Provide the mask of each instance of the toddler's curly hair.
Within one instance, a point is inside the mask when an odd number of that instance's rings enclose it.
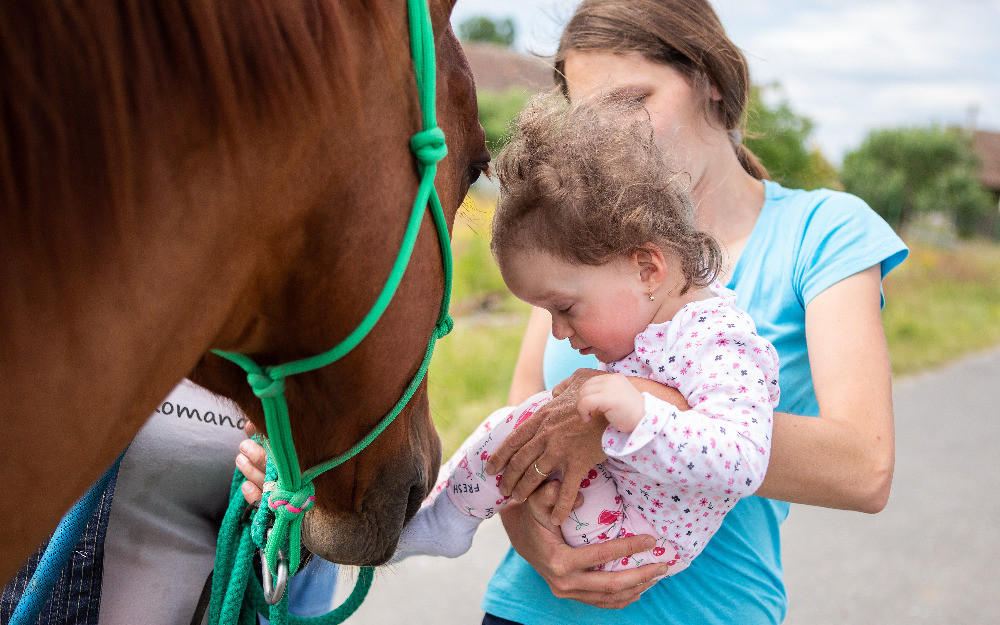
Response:
[[[505,255],[525,249],[540,249],[575,264],[602,265],[653,243],[679,260],[686,281],[682,293],[694,285],[703,287],[714,280],[721,266],[721,251],[715,239],[693,227],[693,206],[684,177],[672,170],[664,152],[655,141],[647,112],[639,103],[607,94],[571,103],[556,95],[543,95],[531,100],[516,120],[512,138],[496,159],[494,169],[501,191],[492,223],[491,250],[500,263]]]

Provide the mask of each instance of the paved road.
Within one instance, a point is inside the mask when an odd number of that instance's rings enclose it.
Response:
[[[972,357],[940,370],[896,382],[894,395],[897,420],[897,460],[893,490],[888,509],[876,516],[795,505],[783,528],[784,562],[791,605],[786,625],[1000,624],[1000,414],[1000,350]],[[506,538],[498,519],[484,523],[468,555],[455,559],[416,557],[378,573],[369,599],[348,623],[352,625],[477,625],[483,616],[478,604],[488,578],[506,550]],[[606,622],[614,623],[612,612]]]

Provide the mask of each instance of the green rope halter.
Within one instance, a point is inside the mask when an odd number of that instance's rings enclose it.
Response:
[[[268,452],[268,479],[276,478],[276,487],[269,492],[268,504],[260,506],[249,527],[244,521],[246,505],[241,494],[242,475],[237,470],[231,489],[230,505],[220,531],[209,623],[253,622],[253,614],[264,611],[260,585],[249,570],[254,547],[264,545],[263,559],[271,574],[277,574],[277,563],[287,553],[289,575],[298,571],[302,515],[313,506],[314,495],[313,478],[355,456],[389,426],[415,392],[425,376],[437,339],[449,333],[454,323],[448,313],[452,280],[452,262],[447,224],[434,183],[438,163],[447,153],[444,134],[436,123],[436,66],[432,26],[426,0],[408,0],[411,47],[424,129],[412,138],[409,146],[417,158],[420,183],[398,256],[378,299],[356,329],[338,345],[323,354],[281,365],[261,367],[246,355],[216,350],[216,354],[242,367],[255,394],[262,401],[268,438],[262,441]],[[413,251],[424,211],[428,204],[439,239],[444,273],[444,291],[439,316],[420,367],[395,406],[367,436],[343,453],[302,472],[293,443],[284,391],[286,377],[330,365],[355,348],[373,328],[395,295]],[[361,604],[373,577],[371,568],[363,567],[353,594],[338,610],[311,622],[329,624],[342,622]],[[283,593],[279,602],[270,609],[271,622],[280,625],[287,622],[287,593]],[[267,528],[271,511],[274,515],[273,527]],[[255,583],[248,588],[250,577]]]

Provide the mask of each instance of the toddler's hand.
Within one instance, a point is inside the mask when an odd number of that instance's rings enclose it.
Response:
[[[247,480],[242,484],[241,491],[248,503],[253,504],[261,500],[263,484],[265,480],[266,463],[267,457],[265,449],[253,440],[248,438],[240,443],[240,452],[235,459],[237,467]]]
[[[610,424],[622,432],[632,432],[642,418],[644,411],[644,400],[641,394],[623,374],[612,374],[592,377],[583,384],[579,392],[577,407],[579,414],[584,421],[590,420],[592,414],[603,414]]]

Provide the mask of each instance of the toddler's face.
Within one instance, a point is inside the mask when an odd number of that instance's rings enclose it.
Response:
[[[548,311],[552,316],[552,334],[559,339],[569,339],[571,346],[582,354],[595,354],[601,362],[612,362],[623,358],[634,350],[634,339],[650,322],[648,299],[638,275],[628,258],[597,266],[574,264],[546,252],[532,250],[509,253],[501,264],[501,273],[510,291],[521,300]]]

